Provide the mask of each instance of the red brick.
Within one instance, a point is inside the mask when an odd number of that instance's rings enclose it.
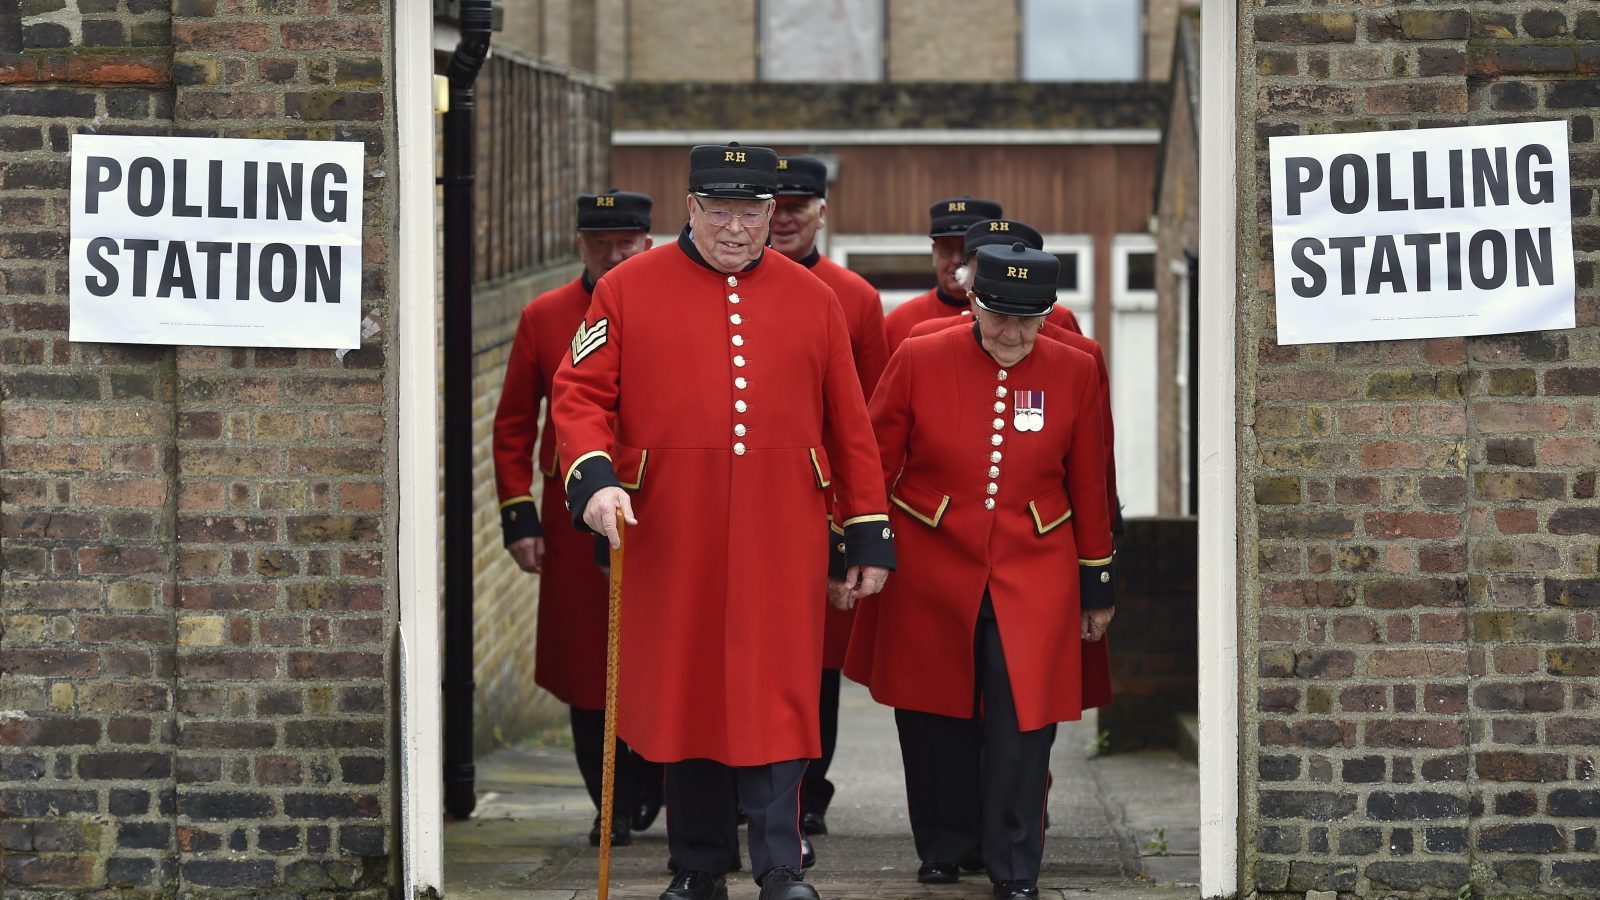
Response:
[[[1468,108],[1466,86],[1461,82],[1439,83],[1406,83],[1382,85],[1366,88],[1363,93],[1366,112],[1370,114],[1408,114],[1422,113],[1440,115],[1466,112]]]
[[[79,620],[78,635],[80,640],[87,643],[112,643],[130,641],[149,643],[164,643],[170,640],[171,625],[167,616],[84,616]]]
[[[1466,653],[1461,650],[1442,648],[1375,649],[1367,658],[1366,673],[1375,677],[1437,677],[1453,675],[1463,675],[1467,674]]]
[[[379,22],[343,21],[319,21],[281,25],[282,45],[285,50],[335,50],[380,52],[383,48],[384,33]]]
[[[1503,508],[1494,510],[1494,514],[1497,530],[1502,534],[1507,535],[1530,534],[1536,533],[1539,529],[1537,511],[1530,509],[1513,509]]]
[[[371,652],[329,652],[297,651],[288,654],[289,675],[293,678],[307,678],[325,680],[375,678],[383,674],[383,661],[382,656]]]
[[[1364,734],[1364,745],[1369,747],[1392,748],[1422,748],[1445,749],[1456,747],[1464,743],[1467,727],[1465,722],[1452,720],[1442,721],[1426,719],[1412,720],[1394,719],[1366,722]]]
[[[1569,412],[1565,407],[1549,404],[1490,401],[1482,401],[1472,404],[1474,423],[1478,430],[1487,433],[1531,433],[1540,434],[1565,428],[1569,419]]]
[[[273,43],[275,29],[268,25],[230,19],[225,21],[188,23],[175,23],[172,27],[173,44],[181,51],[216,51],[256,53],[269,49]],[[325,23],[316,23],[305,26],[312,28],[325,27]]]
[[[1364,525],[1367,534],[1373,537],[1435,539],[1454,537],[1461,533],[1461,516],[1445,513],[1373,511],[1365,514]]]

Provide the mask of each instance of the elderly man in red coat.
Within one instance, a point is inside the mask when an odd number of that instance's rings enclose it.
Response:
[[[827,164],[812,156],[793,156],[779,158],[779,185],[771,227],[771,247],[804,266],[834,290],[844,310],[851,341],[852,354],[864,396],[870,397],[887,361],[882,302],[878,292],[864,278],[821,255],[816,244],[817,233],[826,223]],[[807,767],[801,793],[802,829],[808,835],[827,834],[826,813],[835,793],[834,784],[827,779],[837,742],[841,671],[853,621],[853,611],[827,607],[819,713],[823,754]]]
[[[1102,640],[1112,615],[1111,540],[1098,379],[1091,356],[1060,343],[1035,339],[1053,302],[1059,262],[1052,255],[1018,244],[981,248],[977,253],[973,326],[910,339],[894,354],[870,404],[904,567],[885,594],[860,606],[845,673],[870,687],[876,700],[896,708],[910,797],[950,799],[949,806],[910,810],[923,882],[956,881],[958,860],[968,851],[970,803],[927,787],[980,768],[982,857],[999,899],[1037,899],[1049,754],[1057,722],[1079,719],[1084,705],[1083,643]]]
[[[576,759],[591,801],[600,806],[607,621],[607,584],[594,562],[590,536],[578,534],[567,519],[563,486],[557,475],[555,440],[548,411],[540,421],[541,404],[550,396],[555,371],[567,353],[571,336],[586,313],[597,281],[619,263],[650,248],[649,230],[652,202],[646,194],[616,191],[577,197],[577,250],[585,268],[578,279],[538,296],[523,309],[513,342],[493,427],[493,451],[505,548],[523,571],[540,575],[535,644],[535,683],[569,706]],[[614,789],[615,808],[624,812],[613,823],[613,845],[631,844],[631,829],[648,828],[660,805],[662,768],[635,755],[619,741]],[[536,504],[532,494],[536,445],[543,486],[542,501]],[[589,839],[594,846],[600,843],[598,815]]]
[[[762,900],[816,900],[803,875],[798,795],[807,760],[820,755],[818,712],[829,545],[828,510],[833,502],[843,515],[849,595],[860,598],[880,590],[895,562],[884,485],[842,309],[833,291],[804,268],[777,253],[764,253],[777,181],[777,155],[767,148],[701,145],[690,151],[689,223],[676,242],[633,258],[606,275],[555,379],[554,415],[573,521],[618,543],[615,514],[629,522],[622,600],[619,735],[646,758],[667,763],[668,848],[679,869],[662,900],[723,900],[735,831],[735,796],[748,817],[749,854]]]
[[[891,355],[918,324],[929,320],[955,317],[968,309],[967,290],[960,273],[965,261],[967,230],[979,221],[1001,220],[1003,213],[1000,203],[966,196],[938,201],[930,207],[930,236],[934,271],[937,281],[934,289],[905,301],[888,313],[885,319],[885,330],[888,349]],[[1052,322],[1073,331],[1082,332],[1074,314],[1068,308],[1052,306],[1048,316]]]

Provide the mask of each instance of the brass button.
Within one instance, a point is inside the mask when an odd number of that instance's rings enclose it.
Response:
[[[734,428],[734,434],[739,437],[744,437],[747,431],[745,425],[741,424],[736,424]]]
[[[993,510],[995,507],[995,500],[992,498],[985,498],[984,503],[984,508],[987,510]]]
[[[997,375],[998,381],[1003,381],[1007,380],[1008,376],[1008,372],[1003,369],[998,371]]]
[[[999,414],[1005,412],[1005,404],[1001,401],[997,401],[993,407],[995,413]]]
[[[1109,572],[1104,571],[1100,573],[1100,582],[1104,584],[1104,583],[1108,583],[1111,579]]]
[[[991,436],[991,443],[995,446],[1000,446],[1003,442],[1003,434],[996,433]]]
[[[744,338],[740,335],[736,334],[731,337],[732,345],[742,347],[744,344]]]
[[[746,402],[741,400],[735,402],[735,410],[739,413],[743,413],[747,411],[748,406]]]
[[[1001,451],[995,450],[990,455],[990,459],[992,463],[998,463],[1003,459]]]
[[[992,420],[993,428],[998,431],[1003,430],[1004,426],[1004,420],[998,417]]]
[[[742,376],[735,379],[735,387],[742,390],[746,388],[748,383],[746,379]]]
[[[741,355],[737,355],[732,358],[736,367],[744,367],[746,364],[745,358]]]
[[[986,492],[990,495],[996,494],[998,490],[998,485],[994,482],[989,482],[986,487]]]
[[[1007,389],[1003,386],[997,386],[996,391],[996,397],[1004,398],[1007,394]]]
[[[733,452],[737,455],[741,456],[745,454],[746,448],[742,442],[738,442],[733,445]]]
[[[730,287],[735,287],[738,285],[738,281],[736,277],[730,274],[727,279],[727,285]]]
[[[988,475],[991,479],[999,477],[1000,472],[998,465],[993,465],[988,470]]]
[[[735,325],[742,325],[742,317],[736,313],[730,316],[730,322]]]
[[[882,536],[884,540],[888,540],[892,537],[892,533],[890,528],[885,527],[882,532]]]

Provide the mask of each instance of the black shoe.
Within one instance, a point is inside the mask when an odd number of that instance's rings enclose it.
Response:
[[[993,893],[997,900],[1039,900],[1039,891],[1034,882],[1019,880],[1015,881],[1001,881],[993,884]]]
[[[662,806],[661,797],[640,798],[631,816],[630,824],[632,831],[643,831],[648,829],[656,819]]]
[[[659,900],[727,900],[728,896],[725,878],[698,871],[686,871],[678,874],[660,896]]]
[[[817,856],[811,841],[803,832],[800,838],[802,853],[802,869],[808,869],[816,865],[817,860]]]
[[[961,870],[971,873],[981,872],[986,870],[986,866],[982,854],[981,849],[975,848],[961,859],[959,863]]]
[[[924,884],[953,884],[959,882],[959,872],[956,865],[945,863],[930,862],[921,864],[918,870],[917,881]]]
[[[779,866],[769,870],[761,879],[761,887],[758,900],[819,900],[819,896],[815,888],[806,882],[803,875],[787,867]]]
[[[614,819],[612,827],[612,838],[611,843],[612,847],[630,846],[632,842],[631,832],[626,824]],[[599,847],[601,842],[601,824],[600,817],[596,816],[589,837],[589,842],[592,847]]]
[[[827,835],[828,831],[824,814],[815,812],[807,812],[802,815],[801,822],[801,829],[805,835]]]

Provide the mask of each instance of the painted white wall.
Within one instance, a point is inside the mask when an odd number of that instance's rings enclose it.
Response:
[[[1152,235],[1117,235],[1112,246],[1111,386],[1113,415],[1116,427],[1117,488],[1125,517],[1153,515],[1158,512],[1157,383],[1164,368],[1158,360],[1157,295],[1155,289],[1134,291],[1127,288],[1127,257],[1133,253],[1154,254],[1157,245]]]
[[[1201,67],[1200,176],[1200,401],[1199,578],[1199,701],[1201,832],[1201,896],[1207,899],[1239,896],[1238,829],[1240,771],[1237,540],[1235,314],[1238,280],[1236,249],[1236,110],[1237,0],[1204,0]]]
[[[399,222],[397,323],[399,522],[395,559],[399,570],[401,718],[401,809],[396,820],[402,831],[404,897],[415,898],[430,888],[443,892],[441,697],[440,693],[438,548],[437,499],[439,495],[436,415],[435,250],[432,37],[432,11],[429,3],[396,3],[394,17]]]

